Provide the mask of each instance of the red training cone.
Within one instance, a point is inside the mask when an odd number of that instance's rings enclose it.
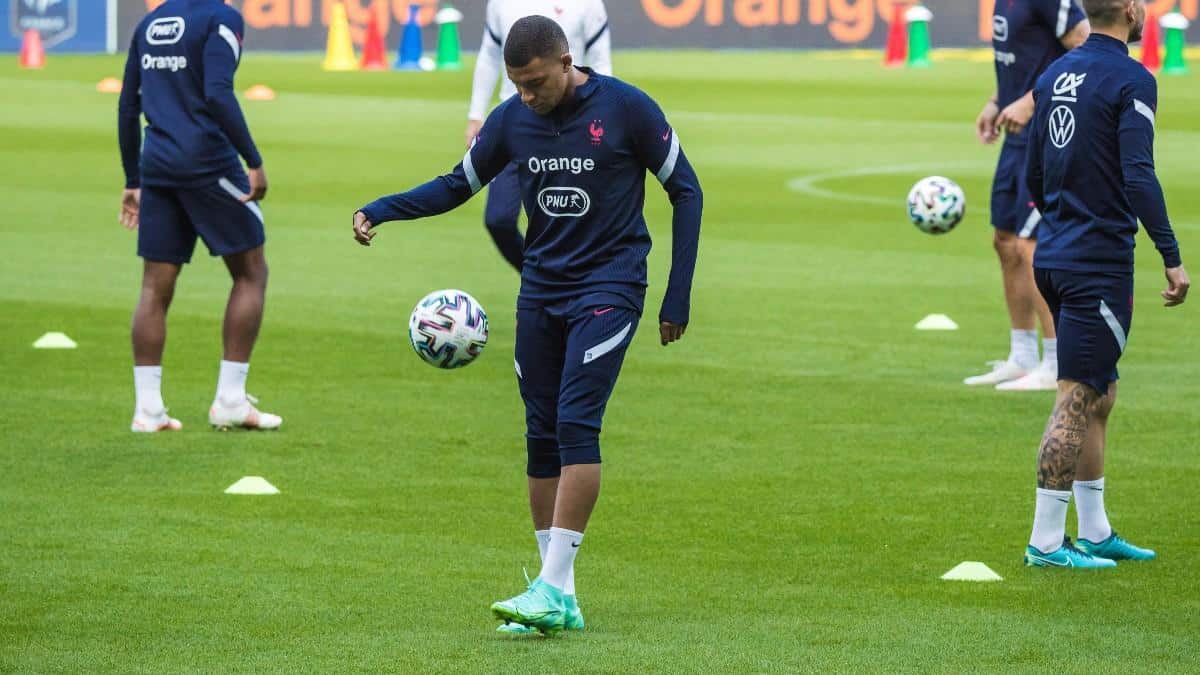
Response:
[[[1160,49],[1161,41],[1159,22],[1158,18],[1151,14],[1147,14],[1141,44],[1142,53],[1141,62],[1151,72],[1158,72],[1162,65]]]
[[[362,70],[387,70],[387,65],[385,59],[385,48],[379,24],[377,8],[372,5],[366,29],[361,66]]]
[[[906,6],[902,3],[894,3],[892,7],[892,16],[889,28],[884,58],[884,65],[888,67],[899,67],[904,65],[907,57],[907,48],[908,44],[907,25],[905,18]]]
[[[19,64],[21,68],[40,69],[45,65],[45,54],[39,32],[35,29],[30,28],[24,31],[22,42],[19,55]]]

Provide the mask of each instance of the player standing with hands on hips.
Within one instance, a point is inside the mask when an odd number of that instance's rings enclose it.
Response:
[[[1035,87],[1036,113],[1031,125],[1027,169],[1028,190],[1044,217],[1034,264],[1037,284],[1055,318],[1060,345],[1057,398],[1040,447],[1035,518],[1024,562],[1033,567],[1111,568],[1121,560],[1151,560],[1156,552],[1129,544],[1111,528],[1104,506],[1104,459],[1107,421],[1117,396],[1117,363],[1125,349],[1132,321],[1135,236],[1141,219],[1162,258],[1168,287],[1161,294],[1167,308],[1183,304],[1190,286],[1155,171],[1153,150],[1157,105],[1157,81],[1141,64],[1129,58],[1127,44],[1140,39],[1146,18],[1145,0],[1082,0],[1094,31],[1084,45],[1050,65]],[[1077,544],[1064,535],[1067,508],[1074,493],[1078,520]]]
[[[468,149],[480,130],[496,89],[497,80],[501,81],[500,100],[505,101],[517,93],[516,88],[508,78],[504,77],[502,52],[505,38],[516,21],[524,16],[539,15],[553,19],[562,27],[570,45],[575,47],[573,56],[577,65],[587,66],[600,75],[612,76],[611,44],[607,13],[603,0],[577,0],[570,2],[551,0],[487,0],[482,41],[474,69],[473,84],[465,136]],[[522,203],[517,167],[509,164],[488,186],[484,219],[486,228],[504,259],[520,273],[525,239],[517,227]]]
[[[702,207],[701,187],[676,135],[657,104],[638,88],[574,65],[563,29],[549,17],[529,16],[515,22],[503,47],[506,70],[519,92],[492,112],[472,147],[452,172],[407,192],[382,198],[354,213],[353,228],[356,241],[369,246],[380,223],[434,216],[463,204],[509,165],[516,164],[529,226],[517,303],[515,370],[526,412],[529,498],[535,533],[548,535],[541,573],[522,595],[491,605],[494,616],[548,633],[584,627],[574,588],[573,563],[600,489],[601,464],[599,437],[603,414],[643,310],[650,238],[643,212],[647,169],[660,181],[673,206],[671,270],[659,316],[661,344],[666,345],[682,338],[689,321],[691,288],[698,247]]]
[[[167,0],[137,25],[130,45],[119,106],[119,142],[126,181],[120,219],[127,228],[138,230],[138,255],[144,259],[142,290],[132,324],[136,402],[131,428],[137,433],[181,429],[181,422],[167,415],[161,392],[162,360],[166,337],[166,317],[182,265],[190,261],[198,235],[212,254],[223,258],[233,282],[223,321],[223,352],[216,394],[208,415],[214,427],[279,428],[282,418],[257,410],[245,387],[251,353],[261,325],[268,271],[264,253],[265,234],[259,201],[266,195],[267,182],[262,159],[254,143],[234,93],[233,78],[240,61],[244,23],[240,14],[220,0]],[[140,118],[143,111],[148,122],[144,147]],[[249,175],[242,169],[239,154],[249,168]]]

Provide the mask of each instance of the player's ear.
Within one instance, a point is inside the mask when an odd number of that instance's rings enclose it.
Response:
[[[562,55],[561,60],[564,72],[570,72],[573,64],[573,57],[569,52]]]

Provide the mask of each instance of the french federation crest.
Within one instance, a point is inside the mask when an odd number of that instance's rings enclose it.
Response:
[[[72,37],[77,33],[78,23],[77,0],[10,0],[10,33],[18,39],[30,28],[39,31],[44,47],[51,47]]]

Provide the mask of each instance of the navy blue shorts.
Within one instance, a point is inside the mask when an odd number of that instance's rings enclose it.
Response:
[[[485,207],[485,224],[491,229],[499,227],[517,230],[519,217],[522,206],[522,198],[519,182],[517,163],[511,163],[488,184],[488,190]]]
[[[545,478],[558,476],[563,465],[600,463],[599,437],[603,414],[620,371],[624,356],[638,325],[639,312],[617,305],[591,305],[574,308],[519,308],[517,312],[515,363],[520,392],[526,408],[528,461],[527,474],[532,477]]]
[[[1026,185],[1025,176],[1026,149],[1022,146],[1011,146],[1007,143],[1002,146],[992,187],[991,206],[991,222],[995,229],[1016,233],[1019,237],[1029,239],[1036,238],[1036,229],[1041,220],[1041,214],[1036,208]]]
[[[265,236],[262,212],[258,202],[242,203],[238,200],[250,191],[249,181],[244,172],[240,171],[207,186],[186,188],[142,186],[138,234],[138,256],[150,261],[183,264],[190,261],[199,235],[213,256],[226,256],[254,249],[264,244]]]
[[[1110,384],[1119,378],[1117,364],[1124,350],[1131,327],[1133,307],[1133,276],[1124,274],[1080,273],[1059,270],[1035,269],[1036,282],[1053,315],[1057,332],[1059,378],[1089,385],[1101,395],[1106,395]]]

